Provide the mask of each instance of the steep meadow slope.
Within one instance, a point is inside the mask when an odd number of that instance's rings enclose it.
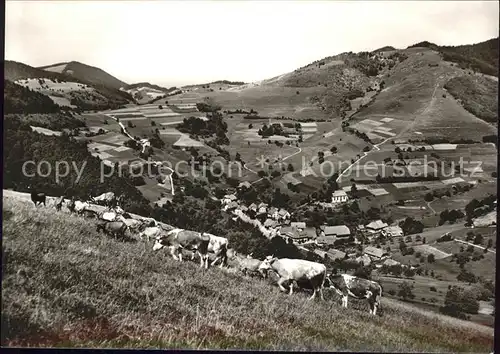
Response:
[[[179,348],[225,348],[292,350],[409,351],[442,352],[446,351],[491,352],[493,344],[493,329],[432,313],[383,298],[381,317],[369,315],[365,304],[351,302],[352,308],[344,309],[339,306],[337,297],[325,290],[326,302],[310,301],[301,293],[288,296],[266,281],[244,277],[221,269],[200,270],[196,263],[174,261],[164,252],[153,253],[151,244],[119,242],[96,232],[93,222],[50,209],[35,208],[32,203],[11,197],[3,197],[2,345],[86,347]]]

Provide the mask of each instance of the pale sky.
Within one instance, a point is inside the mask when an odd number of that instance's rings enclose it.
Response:
[[[499,30],[499,1],[407,1],[230,1],[16,1],[6,1],[6,25],[5,58],[34,66],[40,66],[69,61],[77,61],[100,68],[128,83],[144,81],[170,87],[225,79],[250,82],[269,78],[288,72],[322,58],[348,51],[370,51],[386,45],[402,48],[426,40],[441,45],[471,44],[497,37]]]

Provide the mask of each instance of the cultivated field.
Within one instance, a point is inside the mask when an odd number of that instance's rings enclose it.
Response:
[[[291,350],[415,351],[440,352],[446,351],[491,352],[493,344],[493,330],[486,327],[429,312],[410,305],[383,298],[382,317],[371,316],[361,304],[348,309],[341,308],[330,293],[326,295],[327,302],[309,301],[300,292],[291,296],[280,293],[276,286],[256,279],[248,279],[216,269],[200,270],[195,263],[173,261],[163,252],[153,253],[150,245],[139,243],[122,243],[97,234],[92,222],[43,208],[36,210],[32,204],[6,198],[3,207],[4,260],[2,289],[3,345],[86,347],[171,348],[224,348]],[[41,258],[40,249],[46,250]]]

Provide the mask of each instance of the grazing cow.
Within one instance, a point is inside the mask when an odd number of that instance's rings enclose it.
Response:
[[[113,221],[117,220],[117,214],[114,212],[110,211],[106,212],[106,211],[99,214],[99,218],[106,221]]]
[[[81,215],[86,218],[98,218],[98,215],[96,211],[86,209],[81,212]]]
[[[227,255],[228,239],[223,237],[216,236],[212,234],[207,233],[203,233],[203,235],[207,235],[211,238],[208,247],[208,252],[215,253],[215,260],[209,265],[211,266],[216,265],[217,261],[221,261],[220,265],[221,269],[224,265],[227,265]],[[193,252],[192,258],[193,260],[195,255]]]
[[[296,281],[298,284],[303,283],[309,283],[313,290],[313,295],[308,299],[310,300],[314,298],[317,291],[319,291],[321,299],[324,300],[322,289],[326,276],[326,268],[323,264],[300,259],[287,259],[289,258],[278,259],[272,256],[269,256],[260,264],[259,269],[263,270],[267,270],[271,269],[277,273],[279,277],[278,284],[282,292],[287,290],[283,287],[283,283],[290,282],[289,289],[290,296],[293,292],[293,281]]]
[[[122,236],[120,237],[125,237],[125,233],[127,229],[127,225],[124,223],[120,221],[116,221],[110,222],[106,221],[102,221],[97,224],[97,231],[103,230],[104,233],[113,235],[113,236],[117,237]]]
[[[82,212],[88,208],[89,208],[90,204],[87,202],[75,201],[74,204],[74,210],[77,214],[81,214]]]
[[[140,234],[139,232],[139,237],[142,241],[143,240],[145,236],[148,242],[152,238],[154,238],[155,239],[161,235],[163,231],[161,227],[157,226],[151,227],[146,227],[147,224],[142,224],[139,228]]]
[[[99,205],[109,205],[109,203],[115,196],[116,195],[112,192],[106,192],[94,198],[91,198],[92,202],[93,202]]]
[[[31,193],[31,199],[32,201],[35,205],[36,207],[39,203],[41,206],[42,202],[45,207],[46,205],[46,197],[45,193],[40,193],[35,190],[32,190]]]
[[[380,284],[376,282],[346,274],[332,275],[328,274],[325,286],[336,291],[342,298],[342,305],[347,308],[348,296],[350,296],[359,299],[367,299],[370,307],[370,314],[376,315],[377,310],[380,306],[380,299],[382,295],[382,288]]]
[[[200,258],[200,267],[208,268],[208,246],[211,238],[207,235],[203,235],[198,232],[181,229],[174,229],[174,230],[156,237],[156,240],[152,250],[158,250],[164,247],[169,247],[171,255],[174,259],[182,261],[182,249],[185,248],[192,251],[196,251]]]
[[[139,230],[143,223],[141,220],[131,219],[126,219],[121,216],[120,217],[121,221],[125,223],[131,231],[132,230]]]
[[[233,255],[229,258],[228,263],[231,266],[238,269],[240,271],[245,275],[255,275],[259,274],[264,278],[266,278],[266,272],[258,267],[261,265],[262,261],[248,256],[244,256],[237,254],[233,251],[232,251]]]

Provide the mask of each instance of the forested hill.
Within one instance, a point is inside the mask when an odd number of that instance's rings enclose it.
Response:
[[[407,48],[422,47],[426,47],[440,52],[443,56],[444,60],[458,63],[463,68],[472,69],[488,75],[498,76],[499,48],[499,37],[475,44],[456,46],[439,46],[433,43],[426,41],[417,43]]]

